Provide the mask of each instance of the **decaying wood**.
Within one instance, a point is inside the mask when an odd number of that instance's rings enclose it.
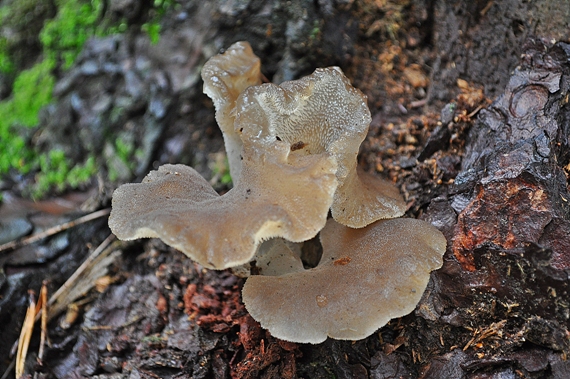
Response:
[[[447,359],[469,367],[473,372],[488,369],[501,360],[524,366],[517,354],[539,348],[546,349],[559,358],[553,358],[547,354],[541,357],[545,367],[557,367],[551,360],[561,359],[569,349],[569,316],[570,230],[567,180],[570,147],[568,137],[570,122],[569,90],[570,86],[570,45],[563,43],[548,46],[542,41],[534,39],[526,45],[522,61],[511,77],[503,94],[487,108],[480,111],[478,118],[469,133],[461,169],[447,195],[434,199],[424,217],[441,226],[450,241],[449,254],[443,268],[434,274],[434,287],[417,313],[434,325],[448,325],[459,328],[477,324],[477,332],[464,346],[465,354],[451,352]],[[490,341],[477,337],[488,334],[485,329],[501,336]],[[440,377],[436,368],[427,371],[425,378]],[[554,377],[562,377],[562,371],[555,371]]]

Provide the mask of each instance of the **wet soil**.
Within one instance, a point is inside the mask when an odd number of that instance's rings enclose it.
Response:
[[[425,219],[439,228],[449,241],[443,268],[433,273],[424,297],[412,314],[392,321],[367,339],[355,342],[330,340],[318,345],[295,344],[275,339],[248,315],[240,299],[242,281],[229,272],[207,271],[155,239],[111,246],[105,271],[95,286],[49,323],[50,345],[39,363],[30,352],[26,372],[38,377],[170,378],[570,378],[570,307],[569,298],[570,248],[569,168],[570,86],[569,3],[506,1],[449,2],[445,1],[283,1],[179,2],[164,15],[160,43],[151,46],[146,36],[134,33],[89,41],[75,66],[58,80],[55,103],[45,110],[35,143],[47,150],[59,146],[80,162],[86,154],[96,153],[102,170],[97,182],[67,208],[4,200],[2,223],[14,219],[20,234],[76,217],[81,203],[86,210],[108,207],[112,190],[122,182],[139,180],[151,169],[163,163],[191,164],[221,191],[227,190],[219,176],[223,145],[211,102],[201,92],[199,70],[205,59],[238,40],[248,40],[263,63],[263,74],[273,82],[295,79],[319,67],[337,64],[366,95],[374,118],[358,159],[364,169],[393,180],[407,199],[407,216]],[[42,242],[1,255],[0,308],[0,372],[11,362],[10,349],[19,334],[28,301],[28,289],[38,291],[44,278],[52,294],[110,233],[103,219],[76,228]],[[116,139],[131,142],[137,151],[130,166],[116,158]],[[39,336],[36,332],[29,350],[38,352]],[[12,189],[16,196],[26,181]]]

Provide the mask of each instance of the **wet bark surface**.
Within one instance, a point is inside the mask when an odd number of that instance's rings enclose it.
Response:
[[[338,64],[367,96],[374,120],[361,150],[360,163],[366,169],[393,180],[406,197],[409,217],[420,217],[438,227],[449,241],[443,268],[433,273],[425,295],[412,314],[392,321],[369,338],[357,342],[328,340],[320,345],[295,344],[275,339],[249,316],[240,300],[241,280],[230,273],[205,270],[155,239],[116,246],[111,250],[119,252],[99,286],[76,303],[75,312],[62,313],[49,324],[51,344],[40,365],[30,354],[27,371],[40,377],[173,378],[570,378],[570,363],[565,359],[570,349],[569,319],[570,225],[568,179],[570,159],[570,47],[568,31],[570,5],[520,1],[462,2],[400,2],[300,1],[287,4],[270,1],[193,3],[189,0],[165,16],[161,41],[152,47],[142,35],[127,35],[89,42],[76,65],[58,81],[56,103],[44,113],[44,127],[37,142],[47,149],[60,144],[79,160],[90,151],[104,156],[99,190],[91,200],[91,209],[108,206],[111,192],[120,182],[139,179],[161,163],[187,163],[209,178],[216,178],[211,166],[223,147],[210,101],[202,95],[198,69],[207,58],[238,40],[248,40],[262,61],[264,74],[274,82],[297,78],[319,67]],[[28,261],[23,248],[1,256],[0,342],[1,372],[9,363],[9,351],[18,336],[25,312],[28,288],[36,290],[46,278],[53,293],[109,232],[104,222],[95,222],[32,246]],[[3,220],[29,219],[37,229],[42,214],[58,214],[46,222],[59,223],[74,216],[66,211],[24,206],[4,214]],[[142,148],[131,168],[114,158],[112,141],[119,137]],[[36,351],[40,339],[33,339],[31,350]],[[214,180],[217,190],[228,190]],[[110,181],[110,170],[119,175]]]
[[[515,374],[518,370],[528,377],[547,374],[553,377],[563,377],[563,371],[549,363],[549,351],[566,351],[568,347],[568,237],[568,198],[567,179],[564,168],[567,164],[568,90],[568,44],[559,44],[548,48],[540,41],[530,40],[524,48],[524,58],[511,77],[502,95],[481,113],[468,134],[461,170],[448,194],[435,198],[423,217],[441,226],[450,238],[450,254],[442,269],[435,273],[433,290],[417,312],[426,320],[454,327],[473,328],[473,338],[466,343],[455,342],[463,346],[460,353],[452,354],[448,357],[469,371],[480,372],[497,365],[505,372]],[[526,367],[525,356],[537,360],[536,351],[541,351],[540,367]]]

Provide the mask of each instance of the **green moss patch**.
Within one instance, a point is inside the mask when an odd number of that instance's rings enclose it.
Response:
[[[34,173],[35,184],[29,194],[35,197],[41,197],[53,190],[62,191],[69,188],[75,188],[89,181],[97,171],[97,165],[94,157],[86,157],[85,161],[77,165],[60,150],[45,152],[38,151],[32,144],[32,136],[38,126],[40,110],[51,102],[53,90],[56,80],[55,74],[69,69],[73,64],[86,41],[93,36],[102,36],[126,31],[128,26],[124,20],[115,20],[111,22],[104,17],[105,5],[104,0],[56,0],[47,4],[41,0],[24,0],[12,1],[8,0],[0,6],[0,25],[15,31],[18,38],[10,39],[10,33],[0,33],[0,75],[13,80],[12,91],[8,97],[0,101],[0,177],[9,173],[25,174]],[[155,1],[152,13],[156,18],[145,23],[142,27],[152,41],[156,43],[159,37],[160,29],[156,17],[161,16],[170,2],[166,1]],[[37,54],[30,54],[26,57],[17,54],[23,43],[29,48],[36,47]],[[123,152],[125,146],[117,146],[117,150]],[[34,25],[35,29],[25,26]]]

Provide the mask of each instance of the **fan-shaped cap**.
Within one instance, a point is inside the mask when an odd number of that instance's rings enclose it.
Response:
[[[249,145],[244,150],[244,158],[241,178],[231,190],[223,196],[219,196],[204,178],[191,168],[183,165],[165,165],[152,172],[139,184],[126,184],[119,187],[113,195],[109,226],[119,239],[128,240],[147,237],[158,237],[167,244],[181,251],[207,268],[222,269],[246,263],[252,258],[259,244],[268,238],[279,237],[298,242],[313,238],[324,226],[337,184],[335,174],[337,167],[335,158],[327,153],[303,157],[293,157],[294,164],[290,164],[290,147],[286,142],[275,141],[272,145],[262,147]]]
[[[247,280],[242,293],[244,303],[249,313],[276,337],[293,342],[308,343],[320,343],[328,337],[352,340],[365,338],[394,318],[403,316],[411,312],[420,300],[429,280],[430,272],[440,267],[447,243],[441,232],[427,222],[413,219],[380,220],[362,229],[352,229],[341,225],[332,220],[328,221],[320,236],[323,247],[323,255],[318,266],[312,269],[299,271],[298,266],[290,273],[279,276],[251,276]]]
[[[350,82],[336,66],[316,70],[313,74],[298,80],[285,82],[279,86],[269,83],[247,88],[237,100],[235,125],[236,131],[242,135],[242,140],[258,141],[265,144],[279,139],[291,145],[292,155],[301,156],[329,152],[336,157],[339,167],[336,175],[340,183],[332,206],[333,217],[339,222],[350,227],[362,227],[376,220],[401,216],[405,210],[405,204],[400,194],[390,183],[371,175],[363,175],[357,172],[357,156],[360,146],[366,135],[371,119],[365,96],[357,89],[351,86]]]
[[[216,120],[223,134],[230,171],[234,183],[238,180],[241,170],[241,160],[240,156],[242,145],[241,140],[234,130],[235,108],[236,99],[247,87],[261,83],[260,60],[253,52],[248,42],[236,42],[227,49],[225,53],[214,56],[207,61],[202,69],[201,74],[204,84],[203,90],[212,100],[216,109]]]

